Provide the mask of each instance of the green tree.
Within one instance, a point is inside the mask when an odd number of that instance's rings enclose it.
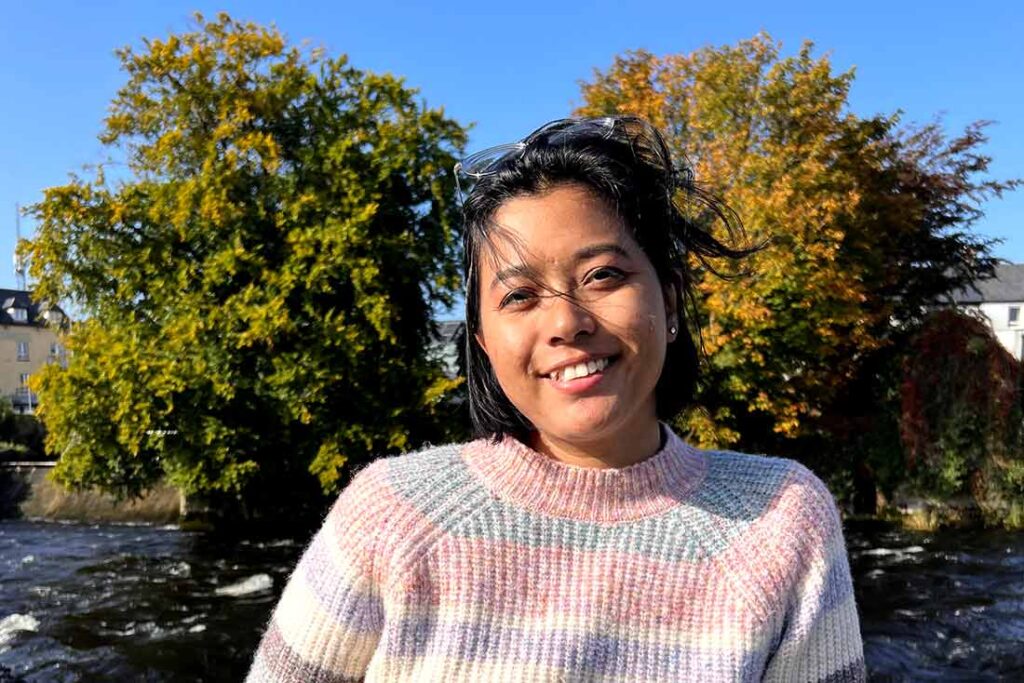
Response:
[[[834,455],[819,439],[842,430],[836,419],[848,415],[852,390],[889,347],[941,294],[992,272],[991,243],[968,230],[981,213],[981,202],[1017,184],[984,179],[990,159],[978,151],[985,141],[982,123],[949,140],[938,123],[914,129],[901,126],[898,115],[858,117],[847,104],[854,72],[835,74],[827,57],[816,57],[809,42],[793,57],[780,57],[780,45],[761,35],[734,45],[660,57],[644,51],[626,53],[582,85],[580,114],[635,113],[648,118],[666,132],[676,153],[689,158],[698,180],[741,216],[751,241],[769,243],[742,266],[751,276],[727,281],[710,275],[705,264],[695,263],[701,295],[697,321],[711,360],[700,408],[689,415],[687,424],[705,444],[741,444],[747,448],[797,455],[814,451]],[[842,470],[856,465],[833,460]]]
[[[447,436],[443,399],[457,386],[427,354],[434,307],[450,305],[459,285],[457,215],[450,169],[465,143],[465,130],[438,109],[428,108],[400,78],[357,70],[346,59],[288,45],[278,30],[239,22],[223,14],[210,21],[197,14],[195,30],[117,51],[127,79],[112,102],[100,140],[124,166],[97,169],[93,177],[50,188],[32,210],[39,223],[35,238],[24,245],[40,299],[72,301],[85,317],[68,335],[69,367],[50,366],[36,378],[49,449],[61,456],[54,475],[65,484],[133,495],[164,476],[187,492],[241,492],[254,481],[272,487],[314,474],[325,491],[341,487],[346,469],[376,456]]]

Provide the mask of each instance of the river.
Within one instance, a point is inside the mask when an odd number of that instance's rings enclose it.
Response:
[[[293,539],[236,541],[165,527],[1,521],[0,534],[0,681],[241,681],[267,617],[302,546]],[[871,680],[1024,680],[1024,533],[986,532],[913,533],[870,524],[846,528],[870,674]]]

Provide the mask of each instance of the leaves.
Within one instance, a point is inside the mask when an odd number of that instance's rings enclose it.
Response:
[[[102,172],[49,189],[33,210],[39,224],[36,237],[25,246],[43,300],[72,300],[87,316],[68,336],[73,359],[66,371],[51,365],[38,380],[50,449],[62,454],[57,476],[70,485],[102,487],[132,496],[165,474],[188,492],[240,491],[255,478],[268,482],[312,471],[326,490],[339,487],[341,467],[427,439],[443,438],[451,427],[433,418],[430,407],[448,388],[439,365],[426,357],[433,306],[450,304],[459,285],[457,219],[449,170],[466,141],[463,127],[424,105],[399,78],[356,70],[346,60],[290,47],[276,29],[241,23],[223,14],[210,22],[197,15],[195,30],[118,51],[127,80],[112,102],[101,140],[127,163],[127,177],[110,183]]]
[[[942,310],[932,314],[913,340],[904,361],[904,375],[901,390],[901,434],[908,457],[908,465],[923,489],[949,495],[965,491],[968,475],[981,469],[984,461],[994,456],[997,461],[1018,460],[1022,435],[1021,428],[1020,363],[1001,346],[985,320],[952,310]]]
[[[768,246],[742,265],[749,277],[722,280],[694,261],[700,298],[699,325],[710,360],[699,409],[683,420],[705,446],[742,442],[747,449],[793,452],[793,439],[816,435],[874,354],[884,353],[901,327],[920,321],[922,311],[943,294],[992,271],[991,243],[967,231],[987,197],[1016,187],[1017,181],[978,180],[987,170],[989,158],[978,151],[985,141],[983,123],[972,126],[961,136],[948,140],[937,123],[920,129],[900,128],[898,115],[861,118],[849,111],[848,98],[854,72],[835,73],[827,56],[815,56],[813,43],[805,43],[794,56],[781,57],[781,46],[762,34],[737,44],[660,57],[644,51],[628,52],[581,85],[583,101],[576,114],[633,113],[647,118],[663,129],[676,156],[690,160],[698,182],[739,213],[752,243],[768,240]]]

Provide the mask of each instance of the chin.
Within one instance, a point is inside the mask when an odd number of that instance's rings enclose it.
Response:
[[[563,412],[558,420],[544,420],[537,424],[539,430],[547,435],[571,442],[586,442],[601,438],[613,433],[624,424],[623,416],[617,415],[615,411],[588,411],[584,414],[572,414],[577,411],[570,409]]]

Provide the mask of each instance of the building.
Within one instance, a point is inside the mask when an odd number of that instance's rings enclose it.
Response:
[[[453,378],[459,375],[459,357],[460,351],[459,347],[463,342],[463,333],[464,323],[460,320],[445,320],[437,323],[437,336],[431,341],[431,355],[441,361],[447,377]]]
[[[960,307],[977,311],[987,319],[997,337],[1004,347],[1018,359],[1024,359],[1024,277],[1024,264],[1002,263],[995,268],[995,278],[979,281],[968,287],[953,294],[952,299]]]
[[[69,324],[67,317],[58,307],[45,305],[32,301],[30,292],[21,290],[0,289],[0,375],[0,393],[9,400],[16,413],[32,414],[38,404],[37,396],[28,388],[29,377],[43,366],[56,362],[66,365],[66,353],[59,341],[58,332]]]

